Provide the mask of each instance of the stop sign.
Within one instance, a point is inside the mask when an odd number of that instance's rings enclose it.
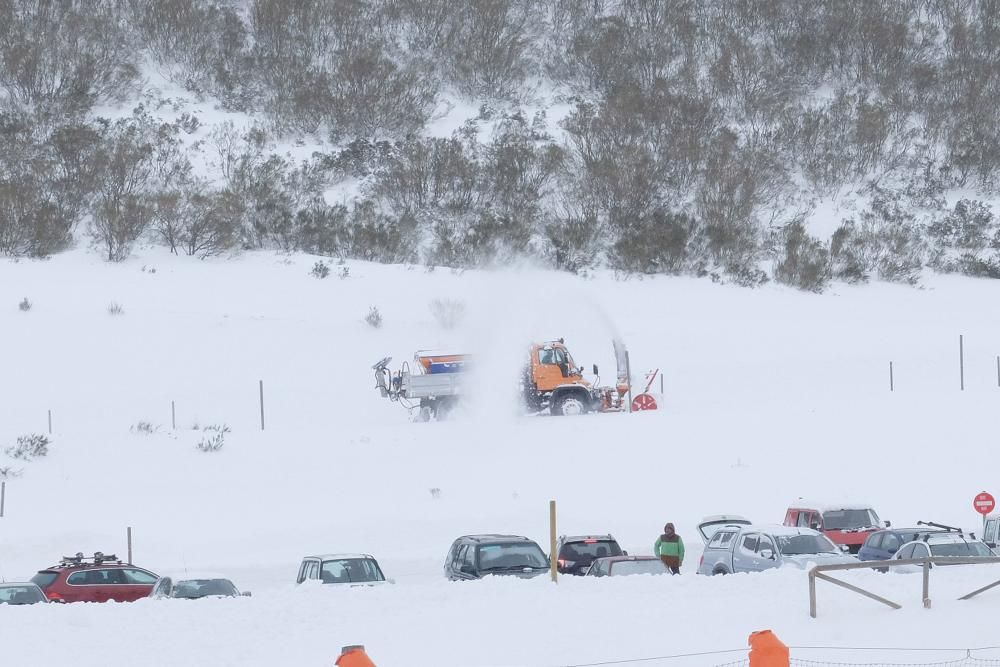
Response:
[[[975,510],[985,516],[993,511],[996,505],[995,497],[984,491],[975,496],[973,505]]]

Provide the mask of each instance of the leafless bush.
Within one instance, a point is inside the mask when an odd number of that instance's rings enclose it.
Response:
[[[124,308],[118,303],[113,301],[108,304],[107,310],[108,314],[112,316],[118,316],[124,314]]]
[[[430,309],[435,320],[442,328],[450,330],[459,325],[464,318],[466,309],[464,302],[451,299],[434,299],[430,305]]]
[[[322,261],[317,261],[313,266],[309,274],[318,279],[326,279],[330,274],[330,268],[328,264]]]
[[[198,450],[207,453],[216,452],[222,449],[225,443],[225,436],[232,430],[225,424],[205,426],[202,430],[203,436],[195,445]]]
[[[48,452],[48,447],[51,443],[47,436],[39,434],[32,434],[17,437],[16,445],[8,447],[4,450],[5,454],[15,459],[30,461],[34,459],[46,456]]]
[[[32,304],[26,296],[18,305],[19,310],[23,312],[27,312],[31,310]]]
[[[6,480],[13,479],[19,477],[23,474],[23,469],[15,469],[11,466],[0,466],[0,480]]]
[[[159,430],[160,426],[155,426],[151,423],[147,421],[140,421],[130,427],[130,432],[141,435],[151,435],[155,433]]]
[[[372,306],[364,319],[366,323],[370,325],[372,328],[377,329],[381,328],[383,321],[383,317],[377,307]]]

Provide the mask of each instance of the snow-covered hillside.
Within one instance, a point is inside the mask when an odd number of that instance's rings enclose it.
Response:
[[[805,575],[798,571],[708,579],[694,575],[700,546],[694,527],[703,515],[727,512],[778,523],[792,499],[865,500],[897,526],[928,519],[975,529],[972,495],[996,488],[990,464],[997,423],[998,283],[936,276],[922,289],[890,285],[840,286],[822,297],[773,286],[751,291],[688,278],[615,280],[610,274],[585,278],[522,267],[491,273],[348,262],[322,281],[309,275],[317,257],[263,253],[203,261],[146,249],[121,264],[108,264],[90,251],[73,251],[45,261],[0,262],[0,342],[5,353],[0,385],[0,450],[24,434],[52,432],[49,456],[25,464],[0,455],[0,465],[23,473],[7,480],[6,515],[0,522],[0,577],[23,580],[68,552],[125,551],[125,527],[134,529],[135,562],[158,572],[198,568],[227,572],[254,597],[227,601],[16,607],[0,606],[0,633],[5,665],[330,665],[342,644],[365,643],[379,666],[562,665],[740,648],[751,631],[771,626],[789,645],[971,647],[992,643],[983,619],[1000,609],[996,592],[965,603],[953,599],[996,578],[997,571],[955,569],[932,575],[933,610],[920,609],[920,576],[861,574],[852,577],[905,604],[896,612],[831,588],[820,589],[820,618],[809,620]],[[630,553],[648,553],[665,520],[675,522],[690,551],[681,577],[447,583],[440,571],[452,539],[471,532],[512,532],[547,544],[548,500],[558,501],[560,533],[611,531]],[[666,378],[661,412],[564,418],[520,416],[510,393],[526,341],[564,337],[578,363],[613,377],[612,337],[628,343],[637,384],[647,369],[662,368]],[[420,424],[376,393],[370,366],[385,355],[406,361],[417,348],[458,348],[478,355],[476,399],[450,421]],[[292,583],[301,555],[337,551],[371,551],[397,584],[377,590],[337,592]],[[434,299],[463,302],[466,317],[449,330],[431,315]],[[212,423],[230,426],[222,451],[204,454],[194,447]],[[743,657],[727,653],[652,664],[715,665]],[[876,655],[810,650],[799,657],[858,661]],[[959,391],[959,334],[965,337],[965,392]],[[379,330],[363,321],[373,305],[385,319]],[[264,386],[265,430],[260,431],[259,382]],[[895,391],[889,392],[889,361],[894,363]]]

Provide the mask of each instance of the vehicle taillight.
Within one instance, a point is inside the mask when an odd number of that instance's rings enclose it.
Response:
[[[65,602],[64,598],[57,592],[53,591],[48,591],[44,593],[48,599],[53,602]]]
[[[564,568],[567,566],[567,561],[564,559],[558,559],[557,562],[559,567]]]
[[[704,555],[702,554],[699,561],[699,566],[700,568],[703,564],[704,560]]]
[[[598,542],[598,540],[594,539],[585,539],[584,542],[586,544],[594,544]]]

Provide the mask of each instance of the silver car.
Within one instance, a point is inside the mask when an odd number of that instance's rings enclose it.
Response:
[[[846,554],[825,536],[818,531],[803,527],[731,524],[721,526],[712,534],[705,547],[698,573],[707,575],[726,574],[741,572],[757,572],[790,565],[803,570],[811,564],[849,563],[857,561],[856,557]]]

